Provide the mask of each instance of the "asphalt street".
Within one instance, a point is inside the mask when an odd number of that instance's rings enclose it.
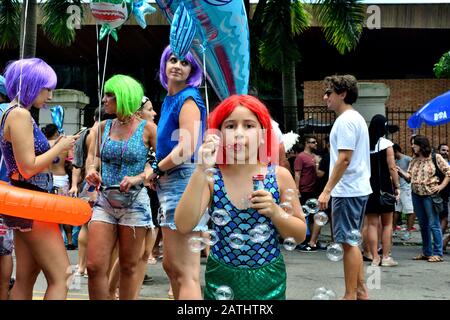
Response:
[[[420,241],[420,232],[414,232],[411,240],[405,242],[395,238],[392,255],[400,264],[395,267],[372,267],[366,262],[366,278],[369,289],[370,298],[376,300],[438,300],[450,298],[450,255],[444,255],[444,262],[432,263],[425,261],[413,261],[412,257],[421,252]],[[338,298],[344,294],[343,261],[335,262],[328,259],[325,250],[313,253],[306,253],[295,250],[287,251],[283,249],[287,270],[287,298],[293,300],[311,300],[317,288],[322,287],[333,290]],[[154,280],[149,284],[143,285],[140,294],[140,299],[147,300],[168,300],[168,280],[162,268],[161,260],[155,265],[149,265],[147,273]],[[68,299],[81,300],[88,299],[87,278],[81,277],[75,283],[75,288],[69,290]],[[40,274],[34,290],[34,299],[42,299],[46,286],[45,278]],[[78,250],[68,251],[72,265],[76,266]],[[325,227],[321,238],[324,242],[329,239],[329,230]],[[202,275],[204,274],[205,258],[202,258]],[[204,283],[203,275],[200,282]]]

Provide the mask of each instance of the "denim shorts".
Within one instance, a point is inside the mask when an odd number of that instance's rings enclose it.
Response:
[[[15,186],[20,187],[25,189],[34,190],[45,192],[50,192],[53,187],[53,177],[51,173],[39,173],[29,179],[22,179],[18,181],[11,180],[11,184]],[[34,220],[17,217],[5,215],[0,215],[3,219],[4,224],[9,228],[18,230],[23,232],[32,231],[33,221]]]
[[[113,208],[103,194],[100,192],[93,208],[93,213],[90,222],[95,221],[99,221],[111,224],[133,227],[139,227],[154,228],[152,220],[150,205],[150,200],[145,188],[142,188],[138,195],[130,207],[121,209]]]
[[[159,178],[157,188],[158,197],[160,202],[160,210],[158,218],[161,227],[168,227],[172,230],[177,230],[174,219],[175,210],[186,188],[190,178],[194,171],[196,165],[185,163],[167,171],[165,175]],[[202,219],[199,223],[192,231],[206,231],[208,228],[206,219]]]
[[[369,196],[362,196],[358,197],[332,197],[332,227],[334,238],[336,243],[352,243],[353,241],[348,238],[352,230],[357,230],[361,232],[364,220],[364,214]]]

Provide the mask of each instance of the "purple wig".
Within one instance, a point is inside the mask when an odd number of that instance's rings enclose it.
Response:
[[[187,85],[194,87],[200,87],[202,80],[202,70],[200,66],[189,51],[184,59],[191,64],[192,69],[190,74],[186,81]],[[166,67],[166,63],[172,54],[172,50],[169,45],[165,49],[162,54],[160,62],[160,70],[159,74],[160,82],[166,90],[168,88],[167,83]]]
[[[18,97],[19,91],[20,75],[22,70],[22,80],[20,98],[19,103],[26,108],[30,108],[40,93],[42,89],[49,89],[54,90],[57,83],[57,77],[53,69],[44,61],[38,58],[31,58],[29,59],[24,59],[15,61],[8,65],[5,73],[6,91],[11,101]]]

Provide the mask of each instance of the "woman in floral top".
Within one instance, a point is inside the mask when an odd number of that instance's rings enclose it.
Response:
[[[419,221],[422,239],[423,253],[413,258],[415,260],[426,260],[429,262],[439,262],[443,261],[442,234],[439,219],[439,212],[436,212],[433,206],[432,196],[442,191],[446,186],[450,180],[450,167],[440,154],[436,154],[436,161],[438,168],[435,168],[431,154],[431,147],[428,138],[422,135],[416,135],[411,138],[411,144],[414,156],[409,165],[408,172],[405,172],[398,167],[399,173],[406,180],[411,182],[413,206]],[[436,170],[440,170],[444,174],[445,178],[441,182],[436,175]],[[432,247],[431,235],[433,238],[433,245]]]

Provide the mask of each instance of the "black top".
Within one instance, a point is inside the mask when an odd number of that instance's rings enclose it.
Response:
[[[370,196],[366,208],[366,213],[390,213],[394,211],[394,206],[381,206],[379,201],[380,195],[380,190],[393,194],[393,190],[391,178],[389,169],[387,161],[387,148],[378,152],[370,154],[371,172],[370,184],[373,192]]]

